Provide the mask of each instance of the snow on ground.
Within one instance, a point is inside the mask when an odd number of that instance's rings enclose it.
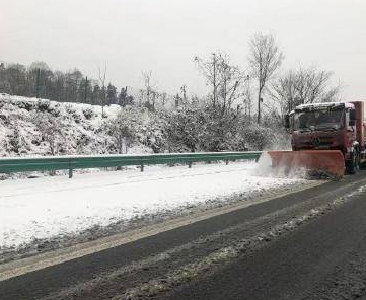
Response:
[[[263,164],[257,164],[253,162],[238,162],[227,165],[223,164],[208,164],[194,165],[190,170],[187,166],[165,167],[161,166],[151,167],[146,167],[145,172],[141,172],[137,169],[93,173],[77,175],[70,179],[66,176],[45,177],[32,179],[25,179],[9,180],[0,182],[0,247],[16,247],[24,243],[28,243],[35,239],[48,238],[62,234],[74,234],[90,228],[94,225],[105,226],[120,221],[127,221],[134,218],[189,206],[199,205],[211,200],[224,200],[231,196],[241,194],[244,198],[256,192],[279,188],[289,184],[299,182],[300,179],[278,178],[255,175],[259,167],[263,171]]]

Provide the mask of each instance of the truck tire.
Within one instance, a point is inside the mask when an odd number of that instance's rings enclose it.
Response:
[[[355,174],[359,168],[359,156],[357,152],[355,151],[354,150],[351,154],[351,159],[347,161],[346,160],[346,165],[347,173],[350,174]]]
[[[360,170],[362,170],[366,169],[366,163],[364,160],[361,164],[361,161],[359,165]]]

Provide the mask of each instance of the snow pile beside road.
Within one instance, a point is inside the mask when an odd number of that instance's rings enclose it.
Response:
[[[259,192],[282,188],[287,185],[301,182],[301,179],[279,178],[260,176],[255,176],[251,174],[258,166],[255,162],[238,162],[230,165],[218,164],[195,165],[191,170],[184,166],[178,167],[149,167],[142,173],[135,169],[122,171],[93,173],[76,176],[71,180],[64,176],[11,180],[0,182],[0,247],[6,248],[19,246],[37,239],[45,239],[60,235],[76,234],[95,226],[105,226],[118,222],[124,222],[150,215],[175,211],[198,205],[210,204],[210,201],[226,201],[234,196],[239,196],[243,199],[248,198]]]
[[[266,152],[263,152],[258,162],[258,166],[252,170],[251,175],[256,176],[267,176],[281,178],[308,178],[307,173],[305,168],[296,168],[289,170],[285,170],[285,167],[281,167],[273,168],[271,165],[272,163],[270,155]]]

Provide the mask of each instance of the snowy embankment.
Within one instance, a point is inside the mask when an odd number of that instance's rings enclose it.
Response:
[[[46,239],[61,235],[74,235],[94,226],[105,226],[119,222],[126,222],[149,215],[165,213],[169,212],[173,213],[186,208],[199,205],[209,205],[213,201],[230,201],[231,197],[238,196],[244,200],[260,192],[282,188],[287,185],[300,182],[300,179],[278,178],[255,175],[260,167],[262,172],[264,167],[253,162],[239,162],[228,165],[222,164],[209,164],[195,165],[191,170],[185,166],[175,167],[149,167],[142,173],[135,169],[111,172],[102,172],[79,175],[70,180],[66,176],[46,177],[31,179],[8,180],[0,182],[0,248],[16,248],[37,239]]]
[[[109,121],[114,119],[122,109],[119,105],[104,106],[104,118],[101,114],[101,106],[78,103],[57,102],[48,100],[15,96],[0,93],[0,157],[11,157],[40,156],[51,155],[51,139],[53,144],[55,155],[76,155],[107,154],[118,153],[113,138],[105,127]],[[129,150],[130,153],[152,153],[158,146],[161,133],[158,127],[147,113],[141,111],[137,126],[136,140]]]

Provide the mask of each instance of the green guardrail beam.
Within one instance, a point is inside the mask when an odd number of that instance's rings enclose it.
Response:
[[[145,165],[170,164],[188,164],[190,168],[194,162],[200,162],[223,161],[227,162],[238,160],[258,160],[262,154],[262,151],[252,152],[247,151],[245,152],[220,152],[198,153],[157,154],[141,155],[116,155],[94,156],[68,156],[50,157],[28,158],[0,158],[0,173],[11,173],[35,171],[46,171],[69,170],[69,177],[72,177],[74,169],[132,166],[140,166],[142,172]]]

